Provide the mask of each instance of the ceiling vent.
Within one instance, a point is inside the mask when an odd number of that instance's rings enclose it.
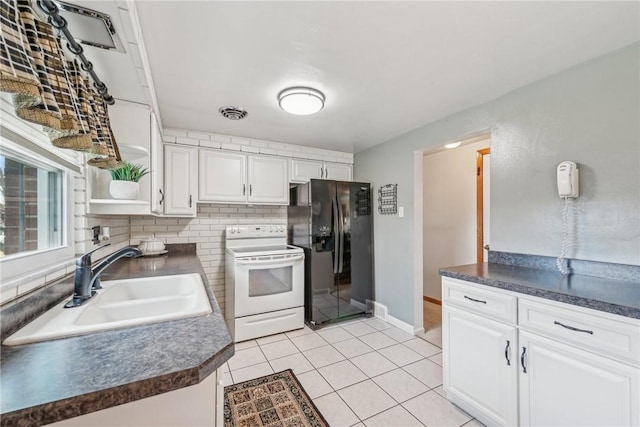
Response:
[[[112,51],[125,52],[123,45],[116,33],[112,20],[110,16],[101,12],[56,0],[55,2],[59,9],[59,13],[68,23],[69,28],[75,40],[80,43],[99,48]]]
[[[249,114],[246,110],[240,107],[228,106],[224,106],[219,109],[220,114],[221,114],[226,118],[232,120],[240,120],[245,118]]]

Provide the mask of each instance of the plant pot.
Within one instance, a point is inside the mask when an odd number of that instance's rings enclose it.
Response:
[[[115,199],[119,199],[132,200],[137,198],[139,191],[139,182],[112,180],[110,183],[109,190],[111,197]]]

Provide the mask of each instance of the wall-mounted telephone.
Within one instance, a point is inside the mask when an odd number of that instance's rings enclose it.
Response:
[[[564,275],[570,274],[570,270],[565,261],[570,246],[569,231],[569,206],[573,199],[579,197],[579,172],[576,163],[571,161],[562,161],[557,168],[557,184],[559,197],[563,198],[565,201],[562,213],[562,244],[560,256],[556,260],[556,264],[559,271]]]
[[[562,161],[557,168],[557,184],[559,197],[564,198],[577,198],[579,195],[579,171],[575,162],[569,161]]]

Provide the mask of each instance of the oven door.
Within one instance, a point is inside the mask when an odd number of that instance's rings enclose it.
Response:
[[[235,261],[235,317],[239,317],[304,306],[304,253],[298,253],[294,254],[254,256],[244,258],[239,256]]]

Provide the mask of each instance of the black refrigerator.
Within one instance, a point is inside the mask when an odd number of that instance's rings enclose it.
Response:
[[[369,183],[348,182],[311,179],[309,183],[301,184],[290,189],[290,204],[288,208],[288,229],[289,243],[303,248],[305,253],[305,322],[314,329],[326,323],[349,319],[356,316],[371,315],[373,308],[374,293],[373,278],[371,188]]]

